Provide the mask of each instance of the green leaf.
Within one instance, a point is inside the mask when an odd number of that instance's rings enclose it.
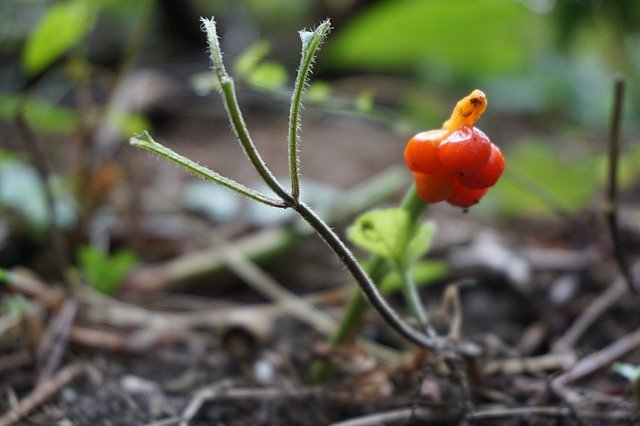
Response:
[[[328,100],[331,93],[331,87],[328,83],[321,81],[315,81],[310,83],[307,89],[306,94],[306,99],[311,102],[319,102]]]
[[[366,90],[358,93],[354,100],[354,105],[356,111],[364,114],[371,113],[374,107],[374,97],[373,92]]]
[[[271,50],[270,42],[262,40],[254,43],[244,50],[236,60],[234,64],[234,73],[239,77],[246,78],[266,56]]]
[[[636,382],[636,381],[640,380],[640,366],[633,365],[628,363],[613,363],[612,370],[632,383]]]
[[[145,117],[136,113],[120,111],[115,111],[108,115],[108,123],[116,129],[122,137],[127,138],[131,137],[133,135],[138,134],[152,126]]]
[[[27,122],[32,128],[40,132],[50,134],[66,134],[70,133],[77,128],[80,122],[80,117],[78,113],[72,109],[58,106],[47,100],[32,97],[28,97],[25,101],[24,106],[24,115]],[[21,97],[15,94],[2,94],[0,97],[0,118],[8,120],[12,120],[16,117]]]
[[[91,285],[99,291],[106,294],[113,294],[119,289],[125,276],[137,264],[137,257],[133,252],[126,250],[122,250],[110,255],[90,246],[81,246],[78,251],[78,259],[81,269],[90,285]]]
[[[256,66],[246,77],[247,83],[258,88],[270,90],[276,90],[282,88],[286,83],[288,79],[288,75],[286,69],[280,64],[272,62],[264,62]]]
[[[354,223],[347,230],[347,235],[350,241],[355,245],[370,252],[395,261],[400,261],[404,258],[406,247],[410,237],[411,226],[409,214],[404,210],[397,208],[377,210],[370,211],[358,217]]]
[[[93,25],[95,16],[95,9],[85,0],[71,0],[52,5],[46,13],[39,21],[31,34],[23,51],[22,62],[26,72],[30,75],[36,74],[44,69],[66,52],[80,42]]]
[[[407,246],[407,261],[410,263],[426,254],[430,250],[436,230],[436,225],[432,220],[419,225],[418,229],[413,235]]]
[[[461,76],[484,76],[523,70],[530,61],[537,45],[547,39],[535,31],[543,17],[535,14],[520,2],[509,0],[396,0],[377,2],[361,12],[327,44],[325,62],[331,62],[333,67],[339,69],[402,70],[426,63]]]
[[[420,261],[414,263],[411,267],[411,276],[417,287],[421,287],[429,285],[446,277],[448,272],[448,267],[446,263],[441,261]],[[392,271],[384,277],[380,284],[380,290],[383,294],[387,294],[397,292],[403,289],[402,279],[397,271]]]
[[[8,282],[10,279],[11,273],[7,270],[3,268],[0,268],[0,282]]]

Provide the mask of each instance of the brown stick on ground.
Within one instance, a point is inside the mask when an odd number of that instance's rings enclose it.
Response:
[[[0,426],[9,426],[16,423],[27,415],[33,410],[51,398],[66,385],[85,372],[86,368],[85,364],[80,362],[74,362],[60,371],[49,381],[38,386],[14,407],[3,414],[0,418]]]
[[[589,355],[581,359],[568,371],[553,380],[552,386],[557,387],[561,387],[586,377],[608,366],[615,361],[640,347],[640,328],[618,339],[613,343],[597,352]]]

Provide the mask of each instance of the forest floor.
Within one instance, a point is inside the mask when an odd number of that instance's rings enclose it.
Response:
[[[632,397],[629,382],[612,371],[614,362],[640,363],[640,299],[628,289],[611,249],[610,237],[599,203],[570,216],[564,215],[496,221],[447,206],[431,206],[425,217],[435,221],[439,229],[430,258],[447,261],[449,274],[421,291],[436,327],[453,338],[476,343],[482,350],[478,357],[446,361],[442,353],[429,353],[402,340],[372,312],[367,318],[358,341],[332,352],[326,343],[327,327],[295,304],[328,314],[334,327],[355,286],[343,266],[317,237],[296,228],[293,216],[255,206],[196,180],[167,162],[128,147],[121,147],[116,158],[126,178],[105,200],[106,210],[93,217],[92,238],[107,238],[112,248],[131,248],[142,258],[115,299],[82,286],[62,285],[42,273],[52,251],[36,246],[5,286],[5,293],[24,295],[25,306],[20,317],[4,313],[0,357],[0,424],[119,425],[223,424],[236,425],[513,424],[640,425],[640,412]],[[407,187],[410,175],[400,167],[404,142],[385,127],[370,121],[308,110],[302,137],[303,193],[340,234],[359,210],[394,202]],[[258,180],[233,138],[222,109],[214,101],[188,98],[171,105],[171,114],[157,117],[154,136],[161,142],[215,170],[249,184]],[[264,112],[268,100],[257,98],[247,120],[267,163],[286,176],[286,112],[283,107]],[[309,368],[317,359],[331,359],[335,370],[325,384],[310,383]],[[630,254],[638,249],[638,227],[623,219],[625,249]],[[404,312],[400,297],[391,296],[391,304]],[[640,194],[631,191],[624,199],[637,203]],[[242,253],[236,262],[224,253]],[[353,205],[355,194],[369,194]]]

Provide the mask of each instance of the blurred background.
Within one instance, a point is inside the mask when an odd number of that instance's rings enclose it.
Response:
[[[402,159],[406,140],[417,132],[440,127],[457,101],[477,87],[486,93],[490,107],[477,124],[505,153],[507,168],[504,177],[468,215],[450,206],[435,205],[427,213],[440,227],[425,280],[440,283],[471,275],[485,285],[465,290],[465,333],[491,332],[524,354],[546,353],[557,336],[587,304],[585,289],[601,291],[619,274],[601,218],[615,78],[626,79],[620,158],[620,223],[629,255],[640,247],[640,182],[640,2],[636,0],[114,0],[0,0],[0,268],[26,267],[48,282],[88,285],[96,290],[88,299],[80,299],[83,325],[102,324],[129,338],[116,349],[135,353],[188,340],[186,353],[219,354],[210,333],[197,335],[196,327],[218,327],[208,322],[185,326],[191,334],[148,337],[139,317],[124,326],[107,315],[96,320],[103,302],[96,294],[125,295],[151,309],[182,311],[271,301],[241,286],[212,249],[231,242],[288,288],[303,294],[345,284],[345,271],[326,248],[293,225],[292,215],[248,202],[127,144],[130,136],[147,129],[156,140],[216,171],[253,187],[263,188],[234,138],[212,76],[200,17],[216,17],[227,69],[235,79],[242,109],[257,146],[274,173],[287,181],[287,130],[289,102],[302,46],[297,32],[330,17],[333,28],[317,58],[304,100],[301,140],[302,196],[341,232],[354,216],[374,206],[395,204],[412,180]],[[598,348],[639,321],[633,307],[623,306],[609,323],[588,336],[587,342]],[[273,334],[272,351],[300,358],[301,340],[321,339],[297,334],[302,328],[290,326]],[[31,304],[29,297],[2,293],[0,312],[3,319]],[[337,318],[349,292],[324,300]],[[249,342],[259,346],[264,331],[253,319]],[[83,340],[76,336],[76,344],[101,347],[108,339]],[[266,357],[287,378],[293,367],[285,367]],[[11,341],[10,348],[22,347],[24,332]],[[439,305],[441,289],[436,289],[428,303]],[[183,355],[181,346],[169,358],[173,361]],[[48,317],[40,310],[35,313],[43,325]],[[379,337],[370,326],[363,334]],[[200,294],[220,299],[187,298]],[[245,356],[229,350],[235,360]]]
[[[260,150],[277,174],[286,175],[285,137],[289,98],[301,47],[296,32],[329,17],[334,28],[317,59],[305,101],[302,153],[305,199],[323,206],[347,189],[383,171],[410,176],[399,168],[406,139],[417,131],[439,127],[456,101],[476,87],[486,91],[490,108],[478,124],[506,154],[509,164],[504,178],[473,212],[475,217],[498,224],[573,214],[598,201],[605,177],[606,148],[615,76],[626,77],[628,89],[624,104],[621,171],[622,188],[635,195],[640,164],[639,126],[640,6],[637,1],[469,0],[340,0],[138,1],[4,1],[0,6],[0,209],[0,262],[3,268],[25,263],[46,274],[60,269],[51,259],[79,260],[83,251],[111,252],[115,246],[130,250],[125,267],[141,254],[144,260],[161,260],[188,249],[193,243],[170,218],[172,213],[188,211],[213,224],[265,226],[284,221],[288,216],[248,204],[125,145],[130,136],[145,129],[170,147],[246,184],[255,185],[258,179],[233,139],[210,73],[199,16],[216,16],[227,67],[236,79],[243,108]],[[46,180],[51,191],[42,191]]]

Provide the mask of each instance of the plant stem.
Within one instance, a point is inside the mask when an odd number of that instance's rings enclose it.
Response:
[[[225,102],[223,102],[237,139],[241,145],[245,153],[265,183],[286,203],[290,201],[292,197],[287,191],[277,180],[259,154],[250,136],[237,100],[235,85],[232,78],[228,75],[223,63],[214,19],[209,19],[200,18],[205,30],[210,51],[211,64],[220,84],[220,90]]]
[[[370,303],[389,325],[408,340],[419,346],[433,350],[439,350],[447,346],[455,352],[469,356],[478,356],[479,350],[474,344],[459,344],[440,337],[429,337],[412,327],[395,312],[381,295],[378,289],[365,272],[351,252],[328,225],[323,222],[310,208],[303,203],[296,203],[291,207],[312,226],[340,259],[354,277]]]
[[[299,138],[298,133],[300,126],[300,116],[302,95],[305,89],[310,71],[317,51],[324,38],[328,33],[330,29],[330,21],[326,20],[319,25],[314,32],[302,31],[300,33],[302,44],[302,52],[300,65],[298,71],[290,105],[288,140],[289,163],[291,186],[291,194],[294,199],[298,200],[300,191],[298,150]]]
[[[352,294],[345,308],[342,319],[338,327],[329,340],[332,347],[335,348],[343,344],[354,336],[363,323],[364,317],[368,309],[367,301],[360,289],[356,289]],[[401,203],[400,207],[409,213],[410,221],[410,226],[415,226],[419,218],[426,210],[428,206],[418,197],[414,185],[407,192]],[[379,283],[388,271],[385,267],[386,259],[381,256],[373,254],[370,258],[367,264],[366,270],[371,280],[375,283]],[[311,374],[313,382],[321,382],[325,380],[329,370],[329,363],[325,360],[321,360],[312,366]]]
[[[634,283],[634,277],[623,249],[618,224],[618,177],[620,134],[625,87],[625,79],[620,77],[615,80],[614,95],[614,101],[609,139],[609,155],[608,180],[605,209],[605,217],[607,222],[613,245],[614,255],[628,288],[634,293],[638,293]]]
[[[130,142],[132,146],[139,147],[165,158],[185,168],[200,177],[232,190],[238,193],[254,200],[270,206],[281,208],[285,208],[288,206],[282,201],[271,198],[241,184],[229,178],[223,176],[183,156],[155,141],[151,137],[147,132],[131,137]]]
[[[331,337],[331,343],[335,346],[342,344],[349,338],[360,325],[367,310],[367,306],[366,301],[358,289],[352,295],[338,330],[335,335]],[[426,210],[428,206],[418,197],[414,185],[407,192],[399,207],[408,212],[410,217],[410,225],[414,227],[419,218]],[[369,258],[368,269],[369,275],[372,281],[379,282],[383,279],[386,272],[384,266],[386,259],[378,255],[374,255]]]
[[[414,281],[411,276],[409,268],[404,268],[400,273],[402,280],[402,284],[405,299],[412,313],[418,321],[422,328],[429,337],[435,337],[436,335],[435,331],[430,325],[427,312],[426,311],[423,304]]]

